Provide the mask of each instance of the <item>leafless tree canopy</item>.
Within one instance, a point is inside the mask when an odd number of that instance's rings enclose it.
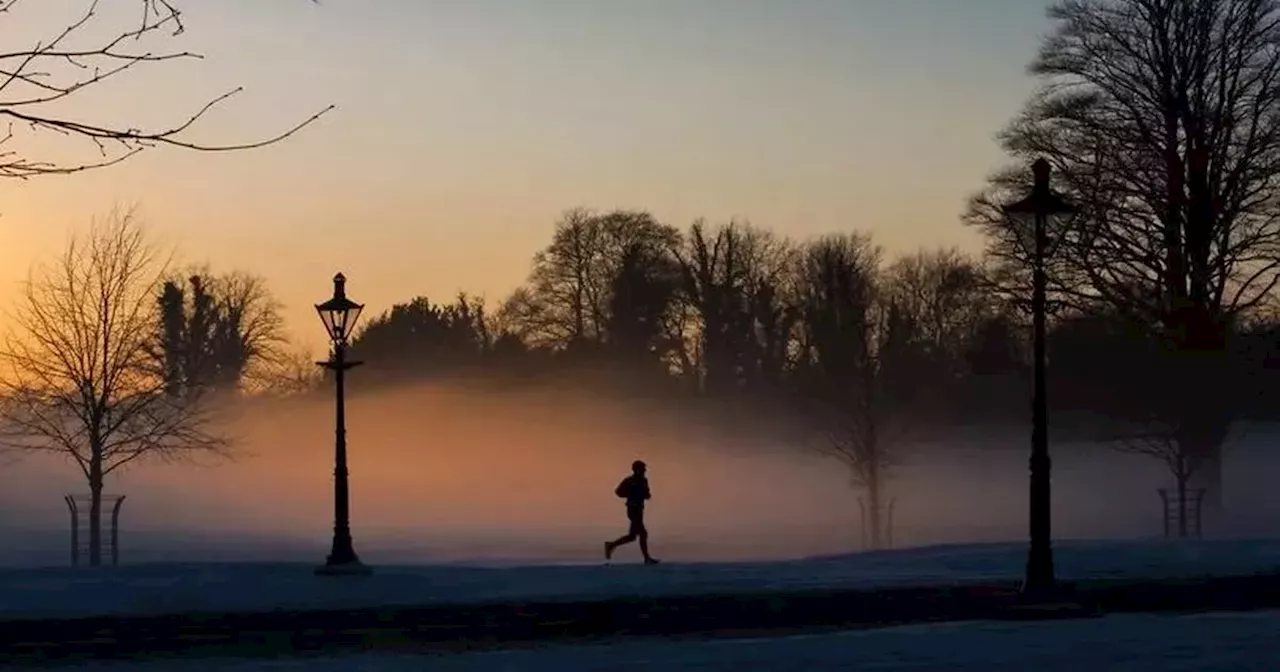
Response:
[[[1048,262],[1050,288],[1056,298],[1080,311],[1112,316],[1169,345],[1165,368],[1178,368],[1179,381],[1152,403],[1160,412],[1159,426],[1174,427],[1180,455],[1195,455],[1213,492],[1219,491],[1221,442],[1233,415],[1222,393],[1226,342],[1243,321],[1275,308],[1280,272],[1280,6],[1275,0],[1058,0],[1048,13],[1056,25],[1030,69],[1044,84],[1005,131],[1002,144],[1022,163],[994,176],[988,190],[974,199],[969,218],[989,235],[991,253],[1007,262],[1005,278],[1018,282],[1029,266],[1016,224],[1003,216],[998,204],[1021,194],[1030,178],[1026,166],[1036,157],[1046,157],[1055,168],[1054,185],[1079,207],[1068,226],[1052,233],[1054,251]]]
[[[671,341],[677,344],[679,368],[701,379],[701,389],[714,393],[732,389],[754,379],[776,383],[790,355],[791,339],[798,317],[794,271],[799,259],[792,243],[750,223],[733,221],[713,227],[697,219],[672,250],[681,278],[673,313],[684,319],[668,326]]]
[[[184,297],[189,304],[208,301],[207,312],[198,321],[188,314],[183,341],[177,348],[194,350],[180,354],[189,357],[190,376],[199,380],[186,381],[199,387],[210,387],[225,390],[259,388],[278,372],[279,367],[286,363],[288,345],[281,304],[270,291],[262,277],[243,272],[214,273],[208,266],[197,266],[166,275],[166,281],[187,294],[200,294]],[[157,359],[162,361],[164,345],[157,342]],[[195,312],[195,306],[187,305],[184,310]],[[191,329],[198,329],[204,333],[192,334]]]
[[[1179,486],[1183,488],[1199,466],[1201,461],[1198,456],[1190,453],[1175,437],[1174,430],[1168,429],[1157,429],[1155,430],[1135,433],[1118,438],[1114,446],[1119,450],[1154,458],[1164,463]]]
[[[582,209],[566,211],[558,222],[552,243],[535,256],[527,288],[517,291],[502,308],[502,321],[528,342],[548,347],[563,348],[575,343],[602,343],[608,339],[611,289],[628,255],[638,252],[655,257],[665,252],[678,235],[674,229],[660,224],[648,213],[623,211],[597,213]]]
[[[69,173],[116,164],[148,148],[163,145],[201,151],[228,151],[261,147],[285,139],[333,108],[328,106],[287,130],[263,139],[231,144],[207,144],[191,139],[189,132],[210,112],[241,91],[237,88],[214,96],[191,114],[165,127],[145,128],[104,124],[88,119],[63,116],[60,111],[86,91],[98,88],[139,67],[163,62],[202,58],[198,54],[173,48],[154,51],[148,47],[172,40],[184,31],[180,0],[131,0],[140,13],[136,27],[103,37],[102,8],[109,3],[117,5],[127,0],[87,0],[84,12],[64,28],[32,44],[0,51],[0,115],[7,123],[0,136],[0,176],[23,178],[47,174]],[[25,133],[27,137],[59,135],[84,141],[92,156],[69,160],[33,157],[10,147]],[[0,0],[0,22],[24,21],[23,10],[39,0]]]
[[[1280,273],[1280,102],[1280,13],[1274,0],[1062,0],[1049,11],[1057,25],[1030,70],[1045,83],[1003,135],[1004,146],[1020,160],[1046,156],[1055,166],[1055,187],[1067,192],[1083,210],[1052,261],[1054,289],[1078,302],[1100,301],[1155,323],[1164,323],[1186,305],[1209,313],[1207,319],[1230,319],[1272,301]],[[991,234],[995,254],[1019,258],[1014,233],[994,205],[1020,190],[1029,178],[1021,164],[994,177],[991,190],[975,201],[972,218]]]
[[[281,349],[270,361],[264,362],[252,378],[252,384],[249,388],[250,393],[272,397],[285,397],[310,393],[318,389],[324,381],[322,369],[316,366],[315,358],[311,352],[297,347],[286,349]]]
[[[988,293],[987,280],[975,262],[953,248],[917,252],[897,259],[886,268],[882,281],[887,298],[911,323],[914,338],[940,366],[956,369],[965,362],[965,353],[961,349],[975,338],[977,331],[997,309],[996,299]]]
[[[239,272],[234,272],[215,277],[215,288],[221,304],[220,311],[227,323],[228,337],[235,339],[237,347],[243,354],[246,365],[242,382],[252,387],[263,384],[271,376],[270,372],[285,361],[287,341],[280,303],[270,292],[261,277]]]
[[[71,458],[83,471],[92,489],[100,489],[103,477],[143,457],[168,459],[226,450],[226,441],[210,432],[209,417],[198,400],[165,395],[164,380],[150,352],[156,332],[155,292],[165,266],[135,219],[126,214],[94,226],[87,236],[74,240],[56,263],[34,271],[16,313],[9,319],[15,330],[6,338],[0,359],[4,366],[0,380],[5,443],[11,447],[61,453]]]

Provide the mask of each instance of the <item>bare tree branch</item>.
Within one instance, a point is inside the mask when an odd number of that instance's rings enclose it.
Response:
[[[0,51],[0,117],[6,118],[0,138],[0,177],[27,178],[40,175],[73,173],[117,164],[151,147],[168,146],[203,152],[237,151],[262,147],[285,140],[335,108],[330,105],[285,130],[262,139],[233,143],[207,143],[190,139],[189,132],[212,110],[242,91],[239,87],[213,97],[192,113],[172,125],[156,128],[138,128],[63,117],[52,109],[51,104],[64,103],[143,65],[202,58],[199,54],[174,49],[157,52],[136,49],[153,41],[177,38],[185,30],[177,0],[132,0],[142,5],[139,25],[104,38],[95,37],[103,29],[100,10],[105,0],[87,0],[84,12],[59,32],[28,46]],[[37,158],[7,147],[24,131],[31,135],[58,135],[85,142],[97,158],[67,161]],[[16,0],[0,0],[0,16],[10,21],[19,20],[21,3]],[[89,47],[69,46],[78,41],[88,42]]]

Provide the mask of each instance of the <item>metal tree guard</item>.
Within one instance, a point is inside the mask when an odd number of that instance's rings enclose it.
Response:
[[[1178,530],[1178,537],[1183,538],[1190,536],[1199,538],[1202,534],[1202,528],[1201,523],[1204,498],[1206,493],[1206,489],[1198,489],[1191,491],[1181,490],[1172,492],[1161,487],[1158,492],[1162,501],[1163,509],[1163,526],[1165,539],[1173,536],[1172,528],[1176,519]]]
[[[64,500],[68,506],[71,518],[71,565],[75,567],[79,566],[80,553],[81,549],[80,543],[79,526],[81,515],[91,515],[92,509],[92,495],[65,495]],[[100,504],[111,503],[111,511],[109,537],[111,566],[119,566],[119,517],[121,508],[125,499],[125,495],[100,495]],[[88,504],[88,507],[81,509],[80,503]]]

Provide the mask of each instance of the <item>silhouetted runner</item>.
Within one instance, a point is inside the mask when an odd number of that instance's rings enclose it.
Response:
[[[605,541],[605,556],[608,561],[617,547],[627,544],[638,539],[645,564],[651,565],[659,562],[649,554],[647,530],[644,523],[644,513],[645,503],[651,496],[648,481],[646,477],[646,464],[638,460],[632,464],[632,474],[621,481],[615,490],[617,496],[626,500],[627,515],[629,522],[629,533],[613,541]]]

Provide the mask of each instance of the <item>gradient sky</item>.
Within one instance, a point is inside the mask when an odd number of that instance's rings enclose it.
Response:
[[[525,277],[531,255],[548,240],[556,216],[568,207],[643,208],[681,228],[700,215],[714,222],[738,217],[795,237],[853,229],[871,231],[890,251],[940,244],[976,249],[977,237],[957,222],[966,197],[1002,159],[992,138],[1034,87],[1024,70],[1048,24],[1042,0],[321,0],[186,0],[189,30],[180,46],[205,53],[207,60],[141,70],[115,87],[85,96],[67,113],[87,119],[170,121],[228,87],[247,89],[199,128],[198,138],[233,142],[269,135],[332,103],[338,109],[284,144],[250,152],[212,155],[161,149],[97,173],[0,183],[0,305],[13,299],[31,261],[59,251],[70,232],[117,205],[136,204],[155,233],[187,259],[263,275],[285,304],[293,335],[316,345],[324,334],[309,305],[326,297],[333,271],[348,273],[351,295],[376,313],[420,293],[441,300],[462,289],[499,300]],[[0,33],[10,45],[18,28],[50,24],[85,0],[38,0],[5,19]],[[106,5],[134,11],[137,0],[104,0]]]

